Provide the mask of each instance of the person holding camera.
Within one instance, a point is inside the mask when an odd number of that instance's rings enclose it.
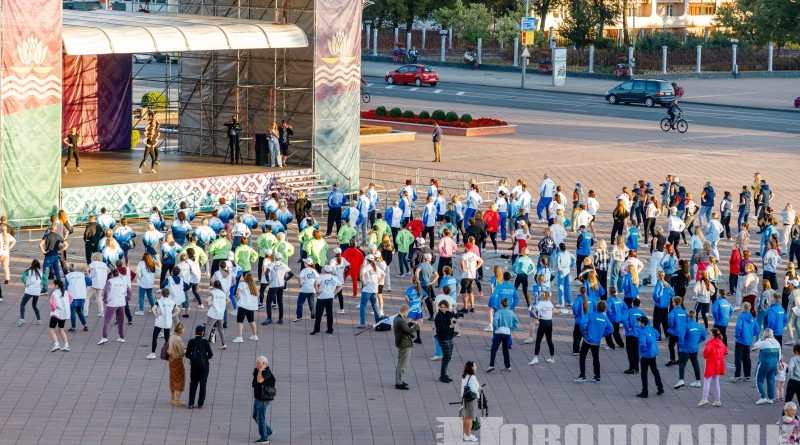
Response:
[[[442,357],[440,375],[439,380],[444,383],[449,383],[453,381],[448,374],[448,366],[452,356],[453,348],[453,340],[454,332],[457,322],[457,318],[454,312],[450,311],[448,300],[440,300],[438,303],[439,310],[434,317],[434,321],[436,332],[436,338],[442,350]]]
[[[403,381],[403,374],[409,363],[411,350],[413,343],[412,339],[414,334],[419,331],[419,325],[412,321],[405,321],[410,309],[408,305],[402,305],[393,322],[393,330],[395,334],[395,344],[398,351],[397,355],[396,380],[396,389],[405,390],[409,389],[408,384]]]
[[[259,356],[256,360],[256,364],[253,373],[253,378],[252,385],[254,394],[253,411],[252,417],[257,425],[260,438],[253,443],[269,443],[269,437],[273,432],[266,419],[267,410],[271,402],[274,398],[274,391],[276,380],[270,369],[267,358],[263,356]]]
[[[461,416],[463,420],[463,441],[468,442],[478,442],[477,437],[472,434],[472,426],[478,412],[478,401],[480,393],[482,389],[475,375],[477,371],[477,364],[473,361],[467,361],[462,374],[462,407]]]

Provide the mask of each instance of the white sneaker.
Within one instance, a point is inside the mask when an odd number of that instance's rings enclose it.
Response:
[[[156,174],[157,172],[154,168],[153,170],[152,168],[151,173]]]
[[[151,360],[155,359],[156,357],[155,353],[150,353],[146,358],[146,359]]]
[[[71,349],[69,344],[65,344],[64,346],[60,348],[60,351],[67,352],[69,352]]]
[[[795,343],[795,341],[791,339],[786,339],[788,340],[784,341],[784,345],[794,345]]]
[[[243,343],[243,341],[242,337],[237,337],[233,339],[233,343]]]
[[[548,363],[552,363],[551,364],[555,363],[555,362],[554,358],[550,357],[552,358],[546,359],[547,364]]]
[[[430,361],[438,361],[442,360],[443,357],[441,356],[434,356],[430,358]]]
[[[96,344],[101,345],[108,342],[108,339],[107,338],[103,338]]]
[[[115,341],[122,343],[124,343],[127,341],[123,338],[119,338]]]
[[[700,399],[702,400],[698,403],[698,407],[702,407],[708,404],[709,403],[708,400],[704,399]]]
[[[199,304],[197,308],[199,309],[203,309],[205,308],[203,304]]]
[[[612,349],[608,346],[606,345],[605,344],[602,348],[607,351],[611,350]]]
[[[686,385],[685,384],[684,380],[679,380],[674,386],[674,387],[672,388],[677,389],[681,388]]]
[[[717,400],[712,403],[712,406],[717,407],[721,407],[722,405],[721,401]]]
[[[772,399],[766,399],[766,403],[769,404],[773,404],[774,402],[774,400]]]
[[[50,351],[50,352],[54,352],[59,350],[61,347],[59,343],[57,342],[56,341]]]
[[[762,405],[768,403],[768,399],[763,398],[759,398],[755,403],[757,405]]]
[[[562,309],[560,312],[560,313],[565,315],[570,313],[569,312],[567,309]]]
[[[144,312],[142,311],[138,311],[134,312],[134,315],[144,315]]]
[[[238,310],[231,310],[229,313],[229,314],[234,316],[238,315]]]
[[[64,173],[67,173],[67,167],[64,167],[63,169]]]
[[[139,174],[142,174],[143,173],[141,168],[139,168],[138,171]]]
[[[249,339],[254,341],[258,341],[258,337],[257,335],[253,335],[249,337]]]
[[[159,333],[158,338],[164,338],[164,332],[163,330]]]
[[[527,364],[532,365],[534,365],[539,363],[539,359],[536,357],[535,357]]]
[[[99,317],[103,317],[104,315],[102,312],[100,314],[99,312],[97,316]]]
[[[303,318],[297,318],[291,321],[294,322],[295,322],[295,323],[303,320],[301,319]]]
[[[478,442],[478,438],[476,436],[472,435],[466,436],[467,435],[463,436],[463,441],[468,442]]]
[[[492,326],[490,325],[484,328],[484,332],[489,332],[493,330]]]
[[[225,344],[223,344],[221,348],[222,349],[227,349],[227,345]]]
[[[534,342],[534,339],[530,337],[529,337],[522,343],[525,344],[529,344]]]
[[[702,383],[699,381],[695,381],[688,386],[697,388],[702,387]]]
[[[338,314],[345,314],[345,311],[342,309],[338,310],[335,312]]]
[[[741,307],[737,305],[738,306],[734,306],[734,311],[737,311],[741,309]]]

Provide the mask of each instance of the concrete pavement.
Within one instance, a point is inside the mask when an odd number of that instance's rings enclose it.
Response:
[[[761,108],[792,111],[797,110],[793,106],[794,98],[800,95],[800,80],[787,78],[761,79],[688,79],[677,82],[686,90],[682,101],[692,103]],[[441,77],[441,84],[445,85],[450,82],[479,85],[515,88],[520,87],[521,73],[480,70],[470,70],[466,68],[436,67]],[[611,80],[576,77],[568,77],[565,87],[552,87],[552,76],[529,72],[526,77],[526,89],[598,95],[602,95],[610,88],[620,83],[623,80]],[[389,71],[396,69],[398,65],[388,63],[363,61],[362,66],[362,75],[382,78]]]

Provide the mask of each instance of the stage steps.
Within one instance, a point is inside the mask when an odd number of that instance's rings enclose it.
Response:
[[[276,178],[278,185],[282,191],[296,198],[299,192],[305,192],[307,198],[316,208],[318,204],[324,204],[333,186],[327,180],[323,179],[316,173],[303,175],[282,177]]]

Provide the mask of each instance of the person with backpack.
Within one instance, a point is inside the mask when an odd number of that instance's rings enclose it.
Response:
[[[463,372],[461,385],[462,391],[462,401],[461,416],[463,420],[463,441],[468,442],[478,442],[478,438],[472,432],[473,423],[478,414],[478,398],[483,389],[480,385],[475,375],[477,371],[477,364],[473,361],[466,361]]]
[[[186,356],[190,361],[190,394],[189,398],[188,409],[194,409],[195,397],[199,386],[198,408],[202,409],[205,401],[207,380],[209,375],[210,368],[209,361],[214,355],[209,342],[204,338],[206,325],[198,325],[195,330],[195,338],[189,340],[186,349]]]
[[[269,437],[274,432],[267,422],[266,416],[269,405],[274,400],[276,380],[269,367],[269,363],[266,357],[260,355],[256,360],[252,384],[254,397],[252,417],[257,425],[260,438],[253,443],[270,443]]]

